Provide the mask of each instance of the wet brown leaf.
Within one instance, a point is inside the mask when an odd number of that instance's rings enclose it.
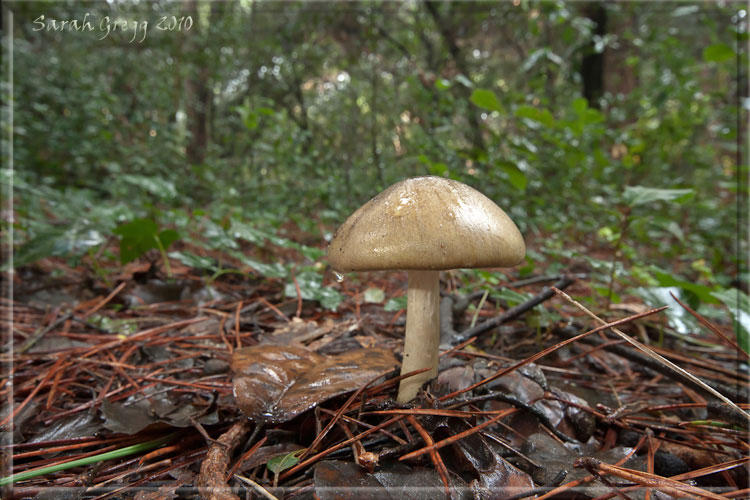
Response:
[[[498,452],[481,434],[472,434],[460,440],[457,444],[465,462],[464,468],[470,470],[477,478],[471,481],[469,485],[475,498],[490,500],[502,500],[528,491],[534,488],[534,483],[531,477],[526,473],[521,471],[505,460]],[[456,423],[454,429],[461,429],[465,424]]]
[[[345,500],[349,499],[360,500],[434,500],[446,498],[444,486],[437,472],[433,469],[409,467],[403,464],[389,464],[374,473],[369,473],[354,463],[341,461],[325,461],[316,465],[314,478],[315,494],[322,500]],[[451,475],[453,499],[467,499],[472,497],[464,481]]]
[[[563,470],[567,471],[566,482],[578,480],[588,476],[590,472],[583,468],[575,468],[571,466],[577,457],[584,456],[593,457],[605,463],[617,463],[629,453],[632,449],[624,447],[618,447],[603,451],[599,451],[596,445],[585,444],[575,445],[564,445],[546,434],[538,433],[529,437],[521,450],[524,454],[535,462],[542,465],[540,469],[532,468],[530,472],[537,483],[548,484]],[[576,491],[585,498],[597,497],[609,493],[611,488],[598,482],[587,484],[585,491],[580,489]],[[641,471],[645,470],[645,461],[640,457],[632,457],[623,464],[623,466]]]
[[[259,423],[278,423],[288,421],[301,413],[330,398],[355,390],[370,380],[395,368],[398,363],[390,351],[383,349],[358,349],[336,356],[326,357],[299,346],[260,345],[240,349],[234,352],[232,362],[234,393],[239,407],[249,417]]]
[[[160,394],[153,389],[154,396],[146,400],[141,400],[132,404],[115,402],[103,401],[101,407],[101,413],[104,418],[103,426],[111,431],[129,434],[134,434],[157,422],[162,422],[177,427],[186,427],[194,425],[193,421],[206,425],[211,425],[218,422],[218,415],[215,409],[207,413],[205,407],[199,407],[184,401],[176,401],[165,394]]]

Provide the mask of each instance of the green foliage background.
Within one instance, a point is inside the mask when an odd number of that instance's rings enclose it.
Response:
[[[241,0],[228,2],[118,1],[107,2],[13,2],[14,102],[4,86],[3,107],[13,106],[15,245],[17,267],[50,255],[78,258],[106,242],[124,224],[142,219],[157,221],[148,234],[167,226],[183,238],[242,256],[237,243],[251,231],[264,231],[262,238],[285,237],[280,227],[290,221],[320,241],[356,207],[383,188],[407,176],[430,174],[450,177],[475,186],[506,208],[531,243],[526,272],[556,259],[583,259],[602,272],[602,288],[612,263],[615,278],[646,286],[664,285],[660,271],[714,290],[746,278],[747,168],[744,152],[747,113],[746,14],[744,3],[599,3],[607,18],[606,33],[599,33],[589,14],[590,2],[285,2]],[[584,99],[581,69],[585,55],[605,54],[604,91],[592,103]],[[104,17],[149,23],[148,32],[102,32]],[[88,18],[93,30],[39,30],[41,15],[45,22]],[[594,250],[616,248],[623,258],[597,260]],[[150,239],[132,248],[157,248]],[[276,267],[264,269],[276,277],[286,274]],[[10,172],[6,164],[2,181],[9,184]],[[173,255],[196,263],[184,252]]]

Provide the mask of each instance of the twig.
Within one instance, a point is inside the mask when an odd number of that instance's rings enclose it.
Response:
[[[404,418],[404,416],[396,416],[357,435],[352,439],[348,439],[337,444],[326,450],[322,451],[299,463],[295,466],[283,472],[279,477],[281,481],[324,457],[348,445],[355,440],[360,440],[365,437],[384,428],[386,428]]]
[[[578,442],[556,428],[549,418],[542,410],[511,395],[497,391],[491,391],[491,392],[477,396],[464,400],[447,401],[443,402],[446,408],[456,408],[464,406],[468,404],[475,404],[482,401],[491,400],[498,400],[511,405],[528,412],[537,418],[542,426],[546,428],[562,441],[572,443]]]
[[[66,359],[65,357],[61,356],[55,364],[49,369],[40,383],[35,386],[31,393],[27,396],[25,400],[9,413],[0,423],[0,428],[3,427],[14,419],[20,412],[36,395],[42,387],[44,387],[52,376],[64,363]]]
[[[741,409],[733,402],[728,398],[716,390],[693,375],[629,336],[617,328],[612,328],[612,331],[629,343],[653,359],[667,366],[680,375],[684,377],[727,404],[745,416],[750,422],[750,416]],[[607,324],[604,320],[598,317],[584,306],[573,299],[568,295],[555,287],[551,287],[553,291],[571,303],[597,321],[602,324]]]
[[[417,420],[413,415],[408,415],[407,419],[417,432],[419,433],[426,445],[422,450],[429,453],[434,466],[438,472],[445,489],[446,497],[451,498],[451,492],[447,469],[443,461],[438,452],[438,448],[432,438],[427,431]],[[403,461],[408,454],[398,459]],[[415,457],[419,455],[412,455]]]
[[[17,353],[20,354],[24,353],[40,340],[48,333],[69,319],[73,317],[73,313],[68,313],[58,318],[52,323],[45,327],[37,330],[27,339],[21,347],[17,349]]]
[[[659,362],[637,351],[630,349],[625,346],[618,344],[602,345],[610,343],[595,337],[584,338],[584,342],[597,346],[603,346],[604,349],[617,355],[635,362],[643,366],[677,381],[683,382],[692,388],[702,391],[701,386],[693,383],[689,379],[685,379],[677,373]],[[703,379],[704,383],[732,398],[738,400],[744,399],[741,393],[734,388],[718,382]],[[578,334],[576,327],[566,326],[566,327],[555,329],[553,332],[559,335],[571,338]],[[744,413],[737,415],[745,422]],[[725,409],[726,408],[734,412],[733,408],[724,405]],[[737,423],[735,419],[732,423]]]
[[[268,437],[264,436],[254,445],[247,450],[242,455],[231,469],[228,475],[231,478],[242,465],[246,461],[266,442],[267,438]]]
[[[237,496],[233,494],[226,482],[226,475],[232,452],[239,444],[244,435],[249,431],[250,423],[245,417],[237,422],[226,432],[219,437],[218,442],[224,445],[212,444],[201,466],[201,471],[196,483],[204,499],[214,500],[240,500]]]
[[[516,411],[516,409],[508,409],[501,412],[492,418],[467,430],[451,436],[436,443],[425,440],[427,446],[406,454],[400,457],[399,461],[408,460],[422,455],[426,453],[432,454],[433,451],[436,451],[443,447],[454,443],[462,438],[467,437],[476,433],[503,418]],[[413,416],[406,417],[411,420]]]
[[[745,358],[750,359],[750,354],[742,349],[734,340],[728,337],[715,326],[694,310],[680,300],[670,291],[670,294],[674,300],[693,316],[702,324],[723,341],[743,355]]]
[[[540,304],[551,298],[555,293],[551,288],[564,289],[574,283],[575,279],[568,276],[564,276],[551,287],[545,289],[537,295],[523,303],[509,309],[502,314],[461,332],[451,340],[451,344],[457,344],[471,337],[480,335],[508,321],[517,317]]]
[[[705,498],[713,500],[726,500],[726,497],[721,496],[704,489],[681,483],[678,481],[660,476],[607,464],[590,457],[582,457],[575,460],[574,466],[579,468],[583,467],[592,472],[610,474],[625,480],[632,481],[643,486],[651,487],[662,491],[672,496],[680,498],[687,496],[694,497]]]
[[[549,347],[509,367],[500,370],[491,376],[484,379],[465,388],[443,396],[438,400],[443,401],[452,398],[462,393],[470,391],[505,375],[519,368],[535,361],[559,349],[572,342],[576,341],[603,330],[663,311],[669,307],[667,305],[659,308],[649,310],[593,329]]]
[[[96,304],[93,308],[86,312],[81,316],[81,319],[84,319],[93,314],[99,310],[112,300],[127,284],[127,282],[123,281],[108,295],[103,299]]]
[[[303,459],[313,452],[327,434],[332,427],[347,410],[354,400],[371,384],[378,379],[382,377],[382,375],[378,375],[361,386],[350,396],[344,405],[343,404],[336,414],[322,431],[315,438],[312,443],[302,455],[299,459]]]
[[[243,303],[241,300],[237,305],[234,318],[235,322],[234,329],[235,333],[236,345],[237,350],[242,347],[240,336],[240,323],[239,319]]]
[[[256,491],[269,500],[278,500],[278,498],[273,495],[261,485],[250,479],[239,475],[234,475],[239,479],[249,485],[253,487]]]

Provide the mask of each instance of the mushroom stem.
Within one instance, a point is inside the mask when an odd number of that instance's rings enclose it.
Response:
[[[415,397],[419,389],[424,383],[437,375],[439,343],[440,339],[439,324],[439,271],[410,270],[408,276],[407,315],[404,351],[401,373],[402,374],[431,366],[431,370],[401,380],[397,398],[398,403],[406,403]]]

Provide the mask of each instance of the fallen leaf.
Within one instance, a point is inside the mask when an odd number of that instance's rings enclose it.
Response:
[[[217,423],[219,419],[215,409],[206,414],[206,407],[195,406],[187,402],[174,401],[166,394],[159,394],[153,389],[146,392],[156,392],[152,398],[142,399],[132,404],[116,402],[112,403],[106,400],[102,401],[101,412],[104,419],[103,426],[111,431],[129,434],[134,434],[155,423],[162,422],[175,427],[185,427],[192,426],[194,421],[206,425],[211,425]]]
[[[314,475],[315,495],[322,500],[435,500],[447,498],[443,484],[437,472],[433,469],[408,467],[404,464],[388,464],[375,473],[369,473],[354,463],[341,461],[323,461],[315,466]],[[451,476],[453,499],[472,499],[470,491],[465,482],[456,476]]]
[[[565,445],[546,434],[538,433],[531,436],[521,449],[522,453],[538,464],[542,464],[543,468],[531,468],[530,473],[536,482],[542,484],[549,484],[563,470],[567,471],[566,482],[579,480],[590,475],[589,471],[583,468],[574,468],[570,466],[579,456],[590,456],[609,464],[617,463],[630,452],[632,448],[622,447],[612,448],[606,451],[598,451],[597,446],[588,444],[572,445]],[[597,497],[611,492],[610,488],[599,482],[593,482],[577,490],[578,494],[585,498]],[[621,466],[633,469],[645,471],[645,463],[642,457],[631,457]]]
[[[524,493],[534,488],[534,483],[531,477],[526,473],[521,471],[505,460],[491,444],[480,433],[474,433],[463,438],[457,442],[453,450],[461,455],[461,468],[476,478],[468,483],[475,499],[502,500]],[[443,427],[443,432],[448,429],[455,433],[467,430],[471,427],[463,420],[447,418],[440,423],[440,427]]]
[[[336,396],[355,390],[369,381],[392,370],[398,363],[392,353],[385,349],[357,349],[335,356],[324,356],[299,346],[258,345],[237,350],[233,353],[232,364],[234,393],[239,407],[245,414],[257,423],[279,423],[287,421],[320,403]]]

